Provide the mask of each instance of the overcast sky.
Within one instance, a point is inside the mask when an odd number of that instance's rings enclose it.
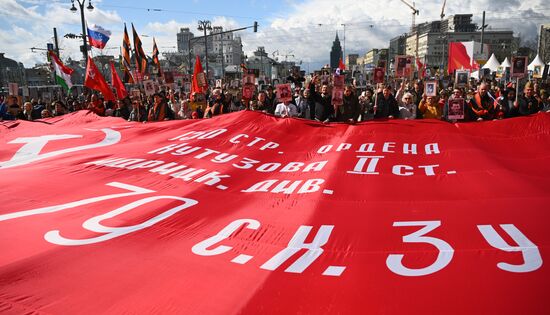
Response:
[[[381,1],[314,0],[295,1],[291,0],[267,1],[254,0],[242,1],[210,0],[178,1],[95,0],[91,2],[95,8],[92,12],[85,11],[88,25],[98,24],[114,33],[102,54],[118,55],[122,39],[123,25],[127,23],[131,34],[130,23],[134,23],[138,33],[142,35],[143,47],[148,55],[152,50],[153,35],[161,52],[176,50],[176,34],[181,27],[188,27],[198,36],[197,20],[210,20],[214,26],[222,26],[227,29],[252,25],[257,20],[260,26],[258,34],[248,30],[237,33],[242,37],[245,53],[249,54],[259,46],[263,46],[270,55],[283,59],[301,61],[304,68],[328,63],[330,47],[337,31],[343,43],[345,27],[345,53],[364,53],[373,48],[387,48],[390,39],[409,30],[411,23],[411,10],[399,0]],[[8,57],[24,63],[27,68],[46,61],[45,53],[32,53],[30,47],[45,48],[47,42],[53,42],[53,28],[56,27],[59,35],[62,58],[80,59],[79,46],[82,40],[62,38],[67,33],[81,34],[80,14],[70,12],[71,0],[0,0],[0,50]],[[502,0],[453,1],[449,0],[445,9],[445,15],[472,13],[478,23],[481,19],[482,11],[486,10],[486,23],[493,28],[512,28],[516,36],[520,35],[524,39],[536,40],[538,27],[543,23],[550,23],[550,10],[546,0],[532,0],[528,1]],[[420,11],[416,23],[439,19],[443,0],[417,0],[416,6]]]

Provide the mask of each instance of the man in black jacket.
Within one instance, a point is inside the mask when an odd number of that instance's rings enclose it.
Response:
[[[376,96],[375,105],[375,118],[390,118],[390,119],[399,117],[399,109],[397,101],[391,92],[391,85],[385,85],[381,93]]]
[[[334,114],[333,109],[331,96],[329,93],[328,85],[324,83],[321,87],[320,93],[316,91],[315,86],[319,76],[314,76],[312,80],[309,84],[309,90],[308,103],[311,99],[315,104],[315,114],[314,118],[319,121],[328,122],[333,115]]]

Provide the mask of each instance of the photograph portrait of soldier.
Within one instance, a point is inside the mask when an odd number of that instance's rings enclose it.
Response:
[[[334,89],[332,95],[332,104],[335,106],[339,106],[343,104],[343,102],[344,90],[339,88],[338,89]]]
[[[519,78],[524,77],[527,71],[527,57],[514,57],[512,58],[511,77],[515,78]]]
[[[333,85],[334,87],[343,88],[344,86],[344,79],[345,79],[344,75],[334,75],[333,80]]]
[[[277,97],[279,101],[283,102],[288,101],[292,101],[292,95],[291,88],[290,84],[280,84],[276,86],[277,92]]]
[[[374,69],[374,75],[373,82],[376,83],[383,83],[384,81],[385,74],[384,72],[384,68],[378,67]]]
[[[396,59],[396,74],[395,72],[396,77],[401,77],[405,75],[405,71],[407,64],[407,57],[405,56],[397,56]]]
[[[426,96],[433,97],[437,95],[437,82],[435,81],[427,81],[425,84],[425,92]]]
[[[448,119],[451,120],[459,120],[464,119],[464,99],[462,98],[458,98],[454,99],[450,99],[449,101],[448,108]]]
[[[469,74],[469,70],[463,71],[458,70],[457,72],[456,70],[455,86],[461,88],[466,87],[468,84]]]
[[[255,78],[254,74],[247,74],[243,75],[243,85],[248,84],[254,84],[255,82]]]
[[[538,65],[534,66],[534,69],[532,74],[533,78],[542,78],[542,67],[543,66]]]

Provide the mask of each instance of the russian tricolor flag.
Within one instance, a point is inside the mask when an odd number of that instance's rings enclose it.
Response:
[[[91,28],[89,26],[87,29],[89,41],[89,44],[94,47],[101,49],[103,49],[110,38],[111,32],[105,29],[100,26],[94,24]]]

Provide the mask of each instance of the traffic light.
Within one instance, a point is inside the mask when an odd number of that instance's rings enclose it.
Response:
[[[253,28],[254,32],[257,32],[258,24],[257,20],[256,22],[255,20]]]

